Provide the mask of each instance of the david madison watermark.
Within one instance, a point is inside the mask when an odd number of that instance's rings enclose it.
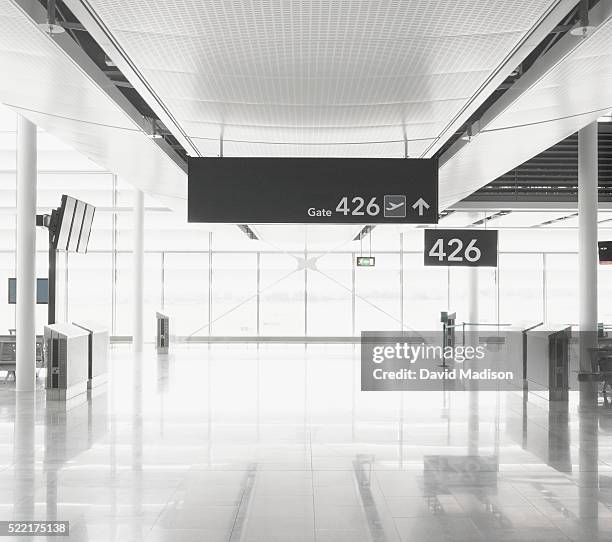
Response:
[[[449,340],[441,331],[423,332],[404,332],[366,331],[361,334],[361,391],[419,390],[467,390],[476,388],[480,390],[515,390],[522,387],[523,378],[522,373],[522,337],[520,333],[508,333],[484,334],[480,332],[466,332]]]

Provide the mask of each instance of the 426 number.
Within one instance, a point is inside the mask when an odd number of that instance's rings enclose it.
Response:
[[[462,240],[457,238],[453,238],[448,241],[447,246],[448,253],[445,250],[444,243],[444,239],[438,239],[429,251],[429,257],[437,257],[440,262],[444,261],[453,262],[461,262],[465,261],[473,263],[479,261],[482,255],[481,251],[476,245],[476,239],[471,239],[465,248]]]
[[[345,196],[341,198],[341,199],[336,208],[336,212],[340,213],[346,216],[350,214],[354,216],[363,216],[366,214],[370,216],[377,216],[380,212],[380,207],[376,201],[376,197],[371,198],[367,204],[364,198],[358,196],[351,198],[349,204],[349,197]]]

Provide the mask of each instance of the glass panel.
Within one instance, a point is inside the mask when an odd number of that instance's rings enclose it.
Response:
[[[327,254],[321,255],[309,254],[309,259],[314,262],[309,266],[307,282],[308,286],[308,304],[307,311],[309,336],[351,336],[353,332],[352,327],[352,258],[350,254]]]
[[[182,337],[194,334],[200,336],[208,336],[209,272],[209,253],[164,253],[164,309],[171,317],[171,333]]]
[[[61,195],[66,194],[97,207],[111,207],[113,198],[112,191],[113,191],[112,174],[106,172],[99,173],[66,172],[58,173],[42,172],[38,176],[37,206],[57,208],[61,202]]]
[[[217,336],[257,336],[257,254],[227,254],[213,253],[213,293],[212,308],[213,314],[212,333]]]
[[[15,276],[15,255],[12,253],[0,253],[0,307],[3,307],[0,311],[0,334],[8,334],[8,330],[15,328],[15,304],[8,304],[8,279]]]
[[[543,299],[542,254],[499,254],[499,271],[500,275],[499,288],[500,322],[513,324],[521,322],[529,323],[531,321],[535,324],[543,320]]]
[[[0,213],[0,250],[8,250],[15,251],[16,235],[16,213]],[[14,206],[14,203],[10,204]]]
[[[68,319],[73,322],[84,321],[93,322],[108,327],[110,333],[112,320],[112,308],[111,304],[112,294],[112,258],[111,253],[96,253],[82,254],[70,253],[68,257]]]
[[[440,311],[447,311],[448,297],[448,272],[446,267],[424,267],[422,254],[404,254],[404,326],[409,329],[420,331],[431,331],[440,329]]]
[[[457,322],[468,322],[470,318],[469,293],[469,275],[475,268],[478,275],[478,323],[497,323],[497,297],[495,268],[486,268],[450,267],[449,302],[449,310],[457,313]]]
[[[208,251],[209,246],[209,233],[206,229],[207,225],[199,224],[186,224],[185,218],[177,213],[166,211],[145,210],[145,232],[146,250],[196,251]],[[120,227],[128,232],[132,229],[131,213],[120,213]],[[122,236],[122,242],[130,243],[130,235]]]
[[[161,255],[157,253],[145,253],[144,258],[144,298],[143,319],[144,341],[149,342],[154,341],[156,328],[155,317],[155,312],[161,310]],[[116,296],[117,301],[116,314],[116,335],[132,335],[133,293],[133,255],[128,253],[117,254],[117,273]]]
[[[44,334],[44,327],[48,322],[48,304],[36,304],[35,314],[36,312],[36,321],[35,328],[37,334]],[[37,252],[36,257],[36,278],[48,278],[48,252]],[[60,267],[58,276],[62,277],[61,268],[61,264],[57,267]],[[61,314],[57,311],[58,316]]]
[[[546,259],[546,294],[547,320],[552,323],[567,324],[577,324],[579,319],[578,308],[578,273],[577,264],[578,260],[576,254],[547,254]]]
[[[606,324],[607,325],[612,325],[612,306],[611,302],[612,298],[612,265],[599,265],[598,278],[598,310],[599,314],[598,321]],[[607,332],[612,336],[612,329]]]
[[[300,254],[261,254],[261,281],[260,334],[264,336],[304,336],[304,298],[305,280],[303,267],[304,263],[304,256]],[[303,269],[298,269],[301,265]]]
[[[0,207],[9,207],[16,208],[16,174],[13,172],[0,172]],[[13,163],[9,169],[13,169],[16,167]],[[0,159],[0,166],[1,164],[1,157]]]
[[[88,245],[88,251],[94,250],[112,250],[113,213],[96,211],[93,222]]]
[[[376,259],[376,267],[355,267],[356,293],[356,335],[365,330],[399,330],[401,325],[400,314],[400,259],[399,254],[387,254],[373,253]]]

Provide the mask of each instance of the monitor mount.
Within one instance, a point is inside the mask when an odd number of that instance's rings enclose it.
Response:
[[[51,214],[36,215],[36,226],[46,228],[48,232],[49,245],[48,258],[48,325],[56,323],[56,286],[57,264],[57,251],[54,246],[52,240],[54,238],[58,225],[59,208],[51,210]]]

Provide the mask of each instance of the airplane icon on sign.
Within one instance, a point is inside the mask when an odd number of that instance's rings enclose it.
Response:
[[[406,195],[384,195],[384,216],[390,218],[406,218]]]
[[[386,208],[387,211],[393,211],[402,206],[405,205],[405,202],[402,202],[395,204],[393,202],[389,202]]]

